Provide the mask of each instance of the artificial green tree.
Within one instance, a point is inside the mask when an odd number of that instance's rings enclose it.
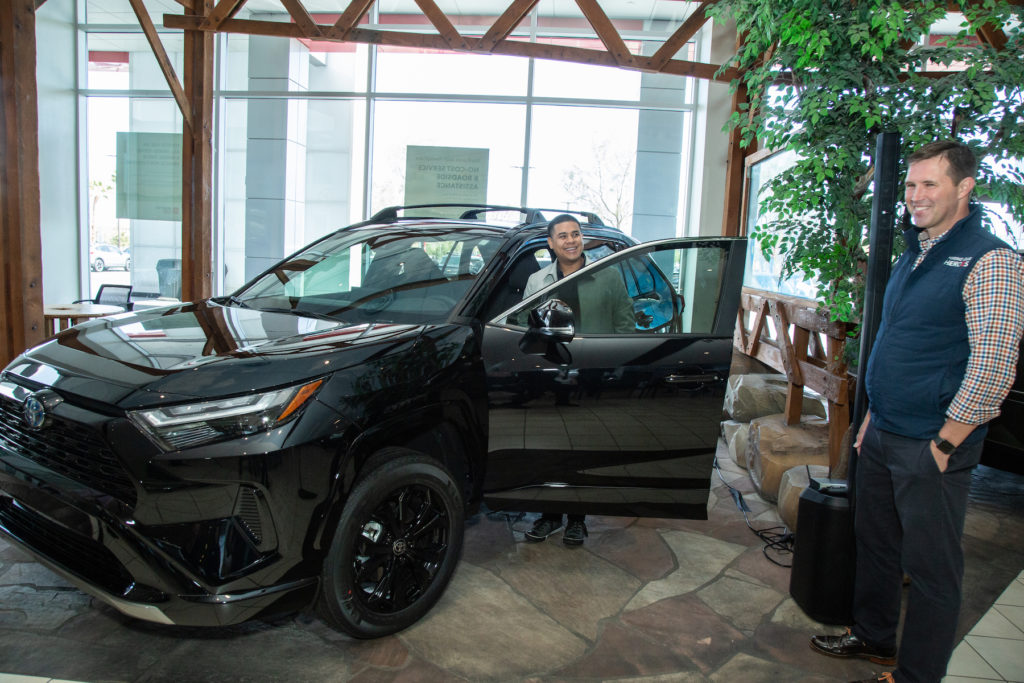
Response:
[[[1024,2],[1011,0],[898,2],[890,0],[723,0],[709,10],[709,16],[734,20],[743,42],[727,64],[741,70],[732,88],[745,88],[747,101],[728,123],[741,133],[742,145],[795,152],[797,161],[770,181],[760,199],[763,214],[769,216],[751,235],[767,253],[782,259],[783,276],[798,275],[817,281],[819,300],[835,321],[857,322],[862,304],[865,251],[871,208],[872,159],[878,132],[899,131],[904,151],[936,139],[957,138],[974,148],[980,159],[977,195],[1004,205],[1017,222],[1024,223],[1024,44]],[[964,18],[958,34],[929,41],[929,28],[947,18],[951,5],[958,6]]]

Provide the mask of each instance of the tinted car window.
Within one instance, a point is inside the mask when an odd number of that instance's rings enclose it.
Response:
[[[327,316],[350,322],[366,320],[401,322],[429,322],[446,318],[466,292],[500,244],[499,237],[487,231],[439,230],[406,232],[354,231],[333,235],[281,263],[234,296],[243,304],[264,310],[285,310],[301,314]]]
[[[649,253],[611,258],[605,263],[588,269],[580,276],[585,280],[608,280],[602,273],[614,273],[615,278],[620,279],[632,303],[634,326],[629,332],[658,333],[710,333],[714,323],[728,255],[723,248],[716,246],[697,246],[684,250],[653,250]],[[557,298],[567,303],[577,316],[577,331],[586,334],[621,333],[625,331],[605,320],[588,320],[585,312],[580,316],[581,301],[575,277],[570,277],[550,288],[537,298],[495,322],[501,325],[526,328],[530,326],[530,310],[539,302]]]

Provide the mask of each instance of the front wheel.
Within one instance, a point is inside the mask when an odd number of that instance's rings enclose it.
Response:
[[[93,270],[99,272],[105,271],[105,264],[102,258],[96,258],[93,263]]]
[[[409,450],[396,448],[384,450],[373,459],[385,461],[365,475],[354,488],[346,503],[324,564],[317,604],[317,612],[329,624],[358,638],[380,637],[402,630],[419,620],[438,600],[449,582],[460,554],[463,540],[464,514],[460,490],[449,472],[437,462]]]

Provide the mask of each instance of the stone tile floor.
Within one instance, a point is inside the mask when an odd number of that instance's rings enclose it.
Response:
[[[842,630],[814,623],[792,600],[788,592],[790,570],[766,560],[762,541],[749,530],[728,488],[716,476],[709,505],[709,521],[588,517],[590,536],[582,549],[565,548],[559,534],[538,545],[522,541],[534,518],[482,513],[468,524],[462,563],[444,597],[424,620],[400,634],[374,641],[357,641],[333,631],[309,613],[218,629],[169,628],[131,620],[76,590],[11,545],[0,540],[0,672],[0,683],[56,680],[101,681],[345,681],[368,682],[469,681],[525,681],[543,683],[608,680],[673,682],[848,681],[877,673],[875,664],[826,658],[811,652],[806,640],[813,632]],[[980,467],[975,477],[965,536],[966,562],[965,597],[959,632],[964,637],[951,664],[949,681],[1023,680],[1024,544],[1024,478]],[[747,474],[735,466],[721,447],[722,479],[744,493],[751,526],[764,529],[780,524],[774,507],[757,497]]]

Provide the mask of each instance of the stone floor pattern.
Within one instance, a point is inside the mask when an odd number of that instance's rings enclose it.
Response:
[[[750,531],[727,486],[715,475],[707,521],[588,517],[590,535],[582,549],[568,549],[557,534],[540,545],[522,540],[534,517],[480,514],[468,523],[463,557],[446,595],[425,619],[403,633],[374,641],[357,641],[329,629],[311,613],[209,630],[164,627],[131,620],[76,590],[8,543],[0,540],[0,672],[0,681],[17,681],[23,676],[84,681],[350,681],[359,682],[480,681],[642,681],[673,682],[848,681],[877,673],[877,664],[833,659],[812,653],[806,641],[813,632],[841,632],[808,619],[788,594],[790,570],[766,560],[762,541]],[[1004,623],[986,624],[995,601],[1013,588],[1024,564],[1024,478],[981,468],[975,476],[965,538],[967,557],[964,605],[959,630],[961,638],[974,628],[1004,629]],[[721,479],[743,492],[751,525],[762,529],[780,524],[774,508],[757,497],[746,472],[737,468],[720,447]],[[985,637],[1006,637],[1004,631],[965,637],[957,654],[986,647]],[[956,670],[957,681],[973,680],[979,668]]]

